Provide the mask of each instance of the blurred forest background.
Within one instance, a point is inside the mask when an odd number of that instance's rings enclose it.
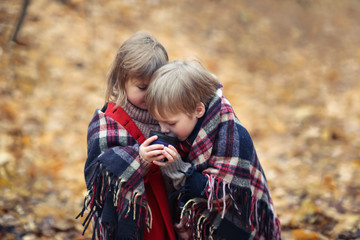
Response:
[[[141,0],[31,0],[16,40],[11,42],[25,0],[0,0],[0,239],[90,239],[91,228],[82,238],[82,219],[74,220],[81,208],[86,190],[83,175],[83,168],[86,158],[86,133],[88,124],[96,108],[101,108],[104,102],[105,80],[109,67],[120,44],[137,30],[148,30],[167,48],[171,60],[194,56],[198,57],[210,71],[217,75],[223,84],[225,93],[236,111],[238,117],[252,136],[269,183],[276,210],[282,225],[283,239],[360,239],[360,80],[360,0],[262,0],[199,0],[195,1]]]

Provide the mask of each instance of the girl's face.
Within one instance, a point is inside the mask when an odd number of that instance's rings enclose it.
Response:
[[[147,108],[145,100],[146,91],[150,81],[150,79],[146,79],[130,78],[125,84],[125,90],[127,97],[128,101],[129,101],[134,105],[139,108],[145,110],[147,110]]]

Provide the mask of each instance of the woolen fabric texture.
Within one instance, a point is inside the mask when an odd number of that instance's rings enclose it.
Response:
[[[162,177],[160,171],[157,166],[153,166],[145,178],[142,174],[139,153],[139,146],[141,142],[137,142],[136,139],[145,139],[139,129],[143,129],[148,137],[150,130],[159,130],[159,127],[147,111],[137,108],[129,103],[123,106],[128,113],[136,121],[126,121],[125,125],[129,122],[136,123],[135,137],[121,124],[105,114],[106,106],[101,110],[96,110],[88,129],[88,157],[86,162],[84,171],[86,184],[89,192],[85,198],[83,211],[78,216],[83,216],[85,210],[90,211],[84,222],[85,227],[84,232],[92,219],[93,221],[93,239],[144,239],[144,231],[151,230],[153,225],[152,220],[160,223],[159,218],[168,204],[165,189],[162,182]],[[163,190],[163,196],[165,200],[159,204],[157,208],[161,210],[160,216],[156,211],[152,217],[148,188],[151,190],[153,199],[157,200],[157,192],[154,191],[154,186],[149,187],[148,183],[152,181],[152,174],[157,167],[157,178],[156,187]],[[169,218],[165,225],[170,226],[172,232],[170,237],[159,237],[159,239],[175,239],[172,223],[169,213]],[[145,239],[148,239],[147,234],[145,234]]]
[[[201,125],[196,131],[192,141],[185,141],[180,144],[179,151],[185,157],[185,161],[192,164],[197,177],[192,173],[187,173],[186,188],[179,201],[181,213],[179,224],[175,227],[180,239],[198,239],[227,238],[228,229],[224,223],[231,223],[231,232],[245,233],[247,239],[281,239],[280,222],[276,215],[265,175],[255,150],[253,142],[248,132],[237,118],[229,101],[223,95],[221,83],[215,95],[207,105],[207,110],[202,120]],[[200,175],[205,175],[208,179],[205,191],[206,198],[201,194],[203,183],[197,184],[199,189],[194,191],[194,187],[188,187],[192,177],[196,179],[201,179]],[[216,168],[219,172],[216,176],[208,173],[207,168]]]

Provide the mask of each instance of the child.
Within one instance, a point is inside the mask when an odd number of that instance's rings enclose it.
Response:
[[[88,208],[89,214],[84,222],[85,232],[91,219],[93,223],[93,239],[175,239],[175,235],[169,209],[168,202],[161,173],[158,166],[151,164],[166,165],[159,162],[164,157],[168,158],[169,163],[173,162],[172,156],[167,153],[163,145],[148,145],[158,137],[149,137],[151,130],[160,130],[158,122],[152,118],[146,109],[145,96],[146,90],[152,75],[157,69],[168,62],[168,56],[166,50],[155,38],[144,32],[138,32],[123,43],[118,51],[109,74],[106,95],[106,103],[102,110],[96,110],[88,129],[88,156],[84,171],[88,193],[85,199],[83,211],[78,216],[83,216],[84,211]]]
[[[175,171],[182,173],[185,185],[179,192],[178,205],[181,212],[175,228],[180,239],[281,239],[279,220],[276,216],[265,176],[255,151],[250,135],[237,118],[229,102],[222,94],[222,86],[215,77],[198,64],[191,62],[174,61],[162,67],[154,73],[148,89],[146,99],[149,106],[148,110],[159,122],[162,132],[176,135],[181,142],[177,148],[185,163],[179,158],[174,162],[163,167],[163,172],[169,176],[173,176]],[[172,166],[182,166],[177,169]]]

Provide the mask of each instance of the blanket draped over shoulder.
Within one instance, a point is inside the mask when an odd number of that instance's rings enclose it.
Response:
[[[97,109],[89,125],[87,141],[88,147],[88,157],[85,166],[85,178],[88,192],[84,202],[84,207],[79,216],[83,216],[85,210],[90,211],[83,224],[85,226],[84,233],[92,218],[94,221],[94,234],[95,238],[102,239],[101,235],[106,236],[106,227],[102,225],[104,216],[115,209],[117,214],[116,219],[123,219],[131,215],[131,221],[137,221],[138,226],[143,227],[150,227],[150,216],[151,212],[148,207],[145,192],[145,187],[141,170],[139,156],[139,143],[118,123],[100,110]],[[132,236],[132,239],[142,238],[140,236]],[[134,235],[140,233],[131,233]]]
[[[280,223],[275,213],[266,178],[257,156],[253,143],[249,134],[237,118],[229,102],[222,94],[221,84],[211,101],[197,136],[192,145],[187,159],[195,166],[196,171],[200,171],[207,176],[209,180],[206,191],[207,199],[199,198],[193,198],[186,202],[181,212],[180,221],[182,228],[176,232],[192,233],[191,239],[212,239],[212,235],[216,230],[224,218],[229,221],[237,227],[251,234],[251,239],[281,239]],[[219,173],[215,175],[210,174],[210,168],[217,169]]]

